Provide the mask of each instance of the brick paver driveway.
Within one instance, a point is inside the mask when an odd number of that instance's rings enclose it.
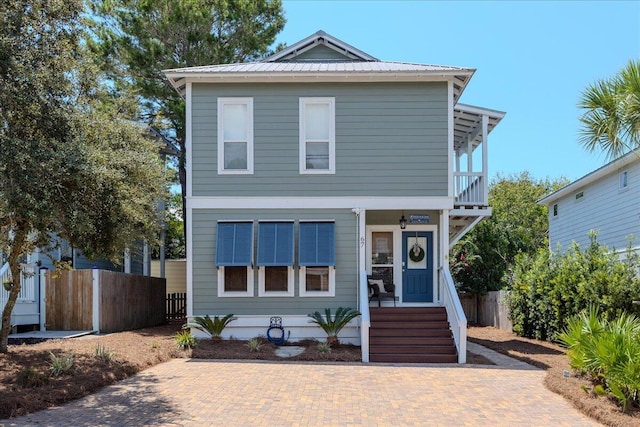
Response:
[[[111,425],[240,426],[425,426],[590,426],[598,424],[583,416],[561,397],[547,390],[542,383],[546,372],[521,365],[503,367],[408,365],[321,364],[213,361],[178,359],[159,365],[76,402],[11,420],[0,421],[0,425],[77,426]]]

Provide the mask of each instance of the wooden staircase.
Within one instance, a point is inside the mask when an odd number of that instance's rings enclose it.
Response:
[[[458,359],[456,347],[444,307],[400,307],[396,308],[388,307],[370,307],[370,314],[371,323],[369,331],[370,348],[369,355],[371,362],[431,363],[457,363]]]

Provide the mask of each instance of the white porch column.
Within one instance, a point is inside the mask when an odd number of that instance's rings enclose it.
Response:
[[[358,308],[361,314],[360,319],[360,338],[362,361],[365,363],[369,362],[369,333],[370,321],[368,301],[368,289],[366,281],[366,209],[354,208],[352,211],[356,214],[358,229],[358,250],[358,257],[357,288]]]
[[[439,239],[440,243],[439,250],[439,266],[448,269],[449,267],[449,243],[450,245],[449,236],[449,210],[447,209],[441,210],[439,233],[440,234]],[[439,302],[442,302],[442,291],[440,287],[440,280],[438,280],[438,293],[437,298]]]
[[[131,273],[131,257],[129,248],[127,248],[126,250],[125,248],[124,259],[124,273]]]
[[[150,276],[150,265],[151,261],[150,256],[149,246],[147,241],[145,241],[143,245],[143,275],[146,276]]]
[[[488,188],[489,184],[488,179],[488,115],[484,114],[482,116],[482,170],[484,181],[483,189],[484,191],[484,202],[488,205]]]

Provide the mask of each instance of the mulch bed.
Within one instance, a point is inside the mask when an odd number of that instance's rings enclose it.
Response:
[[[587,391],[591,389],[592,385],[588,380],[575,376],[571,371],[568,358],[563,348],[552,343],[520,337],[510,332],[491,327],[475,327],[471,326],[468,330],[468,340],[509,356],[520,360],[547,371],[544,385],[552,391],[561,395],[573,404],[580,411],[606,425],[624,427],[640,426],[640,408],[630,408],[627,414],[624,414],[614,400],[605,396],[598,397]],[[571,373],[571,377],[566,377],[564,373]]]

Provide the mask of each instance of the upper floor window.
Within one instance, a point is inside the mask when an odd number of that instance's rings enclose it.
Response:
[[[225,297],[254,296],[254,276],[252,266],[253,238],[253,222],[218,222],[217,227],[216,258],[216,265],[218,269],[218,297]]]
[[[218,98],[218,114],[217,121],[218,137],[217,141],[218,159],[218,174],[253,174],[253,98]]]
[[[294,256],[294,222],[274,222],[266,221],[259,223],[258,235],[257,262],[259,269],[259,296],[294,296],[294,276],[293,272]]]
[[[553,206],[553,215],[554,217],[558,216],[558,206],[559,205],[555,204]]]
[[[299,255],[300,275],[299,279],[300,291],[300,296],[335,296],[335,222],[299,222]]]
[[[300,129],[300,174],[335,174],[335,98],[323,97],[324,98],[314,97],[312,98],[300,98],[300,115],[299,119]]]
[[[619,189],[622,190],[627,188],[628,184],[628,175],[627,171],[626,171],[619,173]]]

